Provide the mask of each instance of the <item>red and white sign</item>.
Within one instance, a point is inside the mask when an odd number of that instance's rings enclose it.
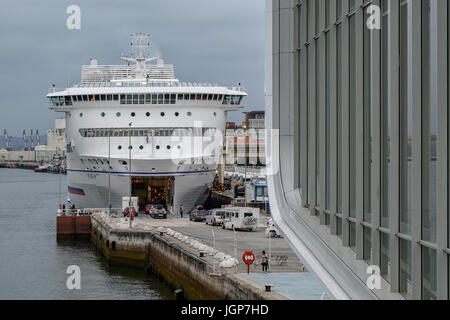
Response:
[[[244,262],[247,266],[248,268],[248,273],[250,273],[249,271],[250,265],[254,263],[255,259],[255,255],[254,254],[251,250],[248,250],[244,252],[243,257],[242,257]]]

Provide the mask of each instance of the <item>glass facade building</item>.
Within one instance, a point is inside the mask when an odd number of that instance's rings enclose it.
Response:
[[[268,162],[272,169],[268,181],[272,210],[275,220],[296,252],[309,267],[330,289],[338,299],[450,299],[449,169],[448,145],[449,141],[449,20],[450,2],[443,0],[266,0],[267,37],[266,56],[266,122],[269,129],[267,151]],[[378,270],[381,276],[380,287],[373,288],[367,284]]]

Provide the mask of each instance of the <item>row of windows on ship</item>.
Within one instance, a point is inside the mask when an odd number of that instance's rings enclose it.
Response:
[[[103,137],[126,137],[130,136],[139,137],[169,137],[173,136],[180,137],[188,137],[192,136],[201,137],[214,137],[216,133],[216,128],[209,128],[194,127],[190,128],[83,128],[78,130],[81,136],[86,138]]]
[[[55,106],[71,105],[75,102],[115,101],[120,101],[120,104],[176,104],[177,100],[180,101],[217,101],[222,102],[223,105],[240,105],[244,96],[238,95],[206,94],[120,94],[122,95],[114,94],[105,94],[101,95],[82,95],[51,97],[51,103]]]

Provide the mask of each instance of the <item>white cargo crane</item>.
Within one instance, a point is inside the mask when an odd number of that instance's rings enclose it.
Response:
[[[12,148],[11,143],[7,134],[7,129],[4,129],[4,139],[6,146],[6,150],[8,151],[12,151]]]
[[[34,138],[33,129],[31,129],[30,140],[31,140],[31,144],[30,151],[34,151],[35,149],[35,143]]]
[[[40,146],[41,145],[39,133],[38,129],[36,129],[36,146]]]
[[[26,131],[24,128],[23,133],[24,149],[24,151],[28,151],[29,150],[28,141],[26,137]]]

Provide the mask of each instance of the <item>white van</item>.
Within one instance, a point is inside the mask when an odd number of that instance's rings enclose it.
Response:
[[[225,211],[222,209],[214,209],[209,211],[208,211],[206,215],[206,224],[212,225],[214,226],[223,224],[223,220],[225,216]]]
[[[223,220],[222,229],[239,230],[245,230],[252,231],[256,229],[259,223],[260,213],[260,208],[232,207],[224,208],[225,214]]]

